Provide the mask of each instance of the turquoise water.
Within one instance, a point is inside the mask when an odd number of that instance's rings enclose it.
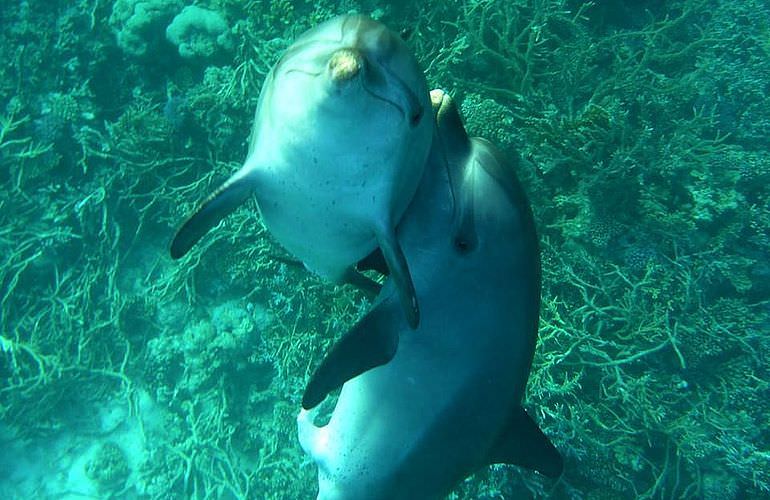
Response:
[[[0,250],[0,498],[312,498],[317,490],[316,470],[297,444],[295,419],[306,379],[331,345],[370,305],[352,287],[334,287],[291,265],[261,225],[253,202],[235,212],[181,261],[171,261],[167,248],[180,221],[243,161],[261,81],[296,35],[337,13],[366,12],[404,35],[426,72],[430,86],[446,89],[460,104],[469,130],[522,157],[519,174],[532,202],[541,242],[543,278],[540,336],[524,404],[565,458],[565,473],[557,482],[512,466],[488,467],[457,486],[449,498],[770,498],[769,374],[770,330],[770,141],[770,5],[765,1],[490,1],[406,3],[209,0],[198,2],[207,31],[186,39],[178,17],[190,2],[171,0],[10,1],[0,5]]]

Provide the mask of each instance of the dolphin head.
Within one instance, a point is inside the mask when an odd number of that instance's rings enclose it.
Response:
[[[418,126],[430,105],[427,96],[427,86],[416,60],[402,39],[383,25],[365,16],[357,15],[344,15],[332,19],[305,33],[288,49],[273,71],[274,85],[300,85],[305,87],[304,94],[315,93],[318,100],[343,99],[354,106],[340,107],[337,102],[327,109],[346,110],[343,114],[353,120],[348,110],[352,107],[361,110],[361,102],[373,99],[395,112],[412,127]],[[371,113],[371,106],[365,106],[367,115]],[[318,85],[319,78],[323,84]]]

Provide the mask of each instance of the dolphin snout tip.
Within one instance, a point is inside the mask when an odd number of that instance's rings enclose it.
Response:
[[[348,48],[343,48],[334,52],[329,60],[328,67],[330,77],[333,82],[338,83],[343,83],[350,80],[358,75],[361,71],[363,67],[363,57],[358,51]]]

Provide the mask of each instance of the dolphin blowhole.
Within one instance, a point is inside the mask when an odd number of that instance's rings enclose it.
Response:
[[[364,63],[362,55],[356,50],[349,48],[343,48],[334,52],[329,59],[328,66],[330,77],[333,82],[345,82],[359,75]]]

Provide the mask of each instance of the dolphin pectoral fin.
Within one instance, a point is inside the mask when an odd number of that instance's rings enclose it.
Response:
[[[419,325],[420,317],[418,303],[414,286],[405,257],[396,237],[395,231],[390,225],[386,231],[377,235],[377,240],[391,277],[396,285],[397,292],[408,323],[412,329],[416,329]]]
[[[253,184],[248,177],[236,175],[222,185],[203,202],[195,213],[187,219],[177,232],[171,244],[170,250],[171,258],[176,259],[183,257],[198,241],[205,234],[225,217],[246,201],[253,191]]]
[[[388,275],[389,272],[381,250],[377,248],[366,257],[356,264],[356,269],[360,271],[374,270],[383,275]]]
[[[312,443],[318,428],[313,421],[314,411],[312,410],[301,409],[297,417],[298,429],[298,436],[300,444],[304,451],[309,454],[312,453]]]
[[[519,466],[534,470],[541,473],[550,478],[557,478],[563,472],[563,460],[558,451],[523,408],[518,408],[499,437],[488,458],[489,463],[505,463]]]
[[[398,346],[398,329],[394,327],[392,319],[392,308],[387,306],[389,300],[377,306],[335,344],[315,372],[308,383],[302,399],[302,407],[308,410],[320,404],[329,393],[340,387],[349,380],[371,369],[384,364],[391,360],[395,354]]]
[[[344,282],[358,288],[368,299],[373,299],[381,292],[382,285],[376,281],[369,278],[353,268],[350,268],[345,274],[343,278]]]

